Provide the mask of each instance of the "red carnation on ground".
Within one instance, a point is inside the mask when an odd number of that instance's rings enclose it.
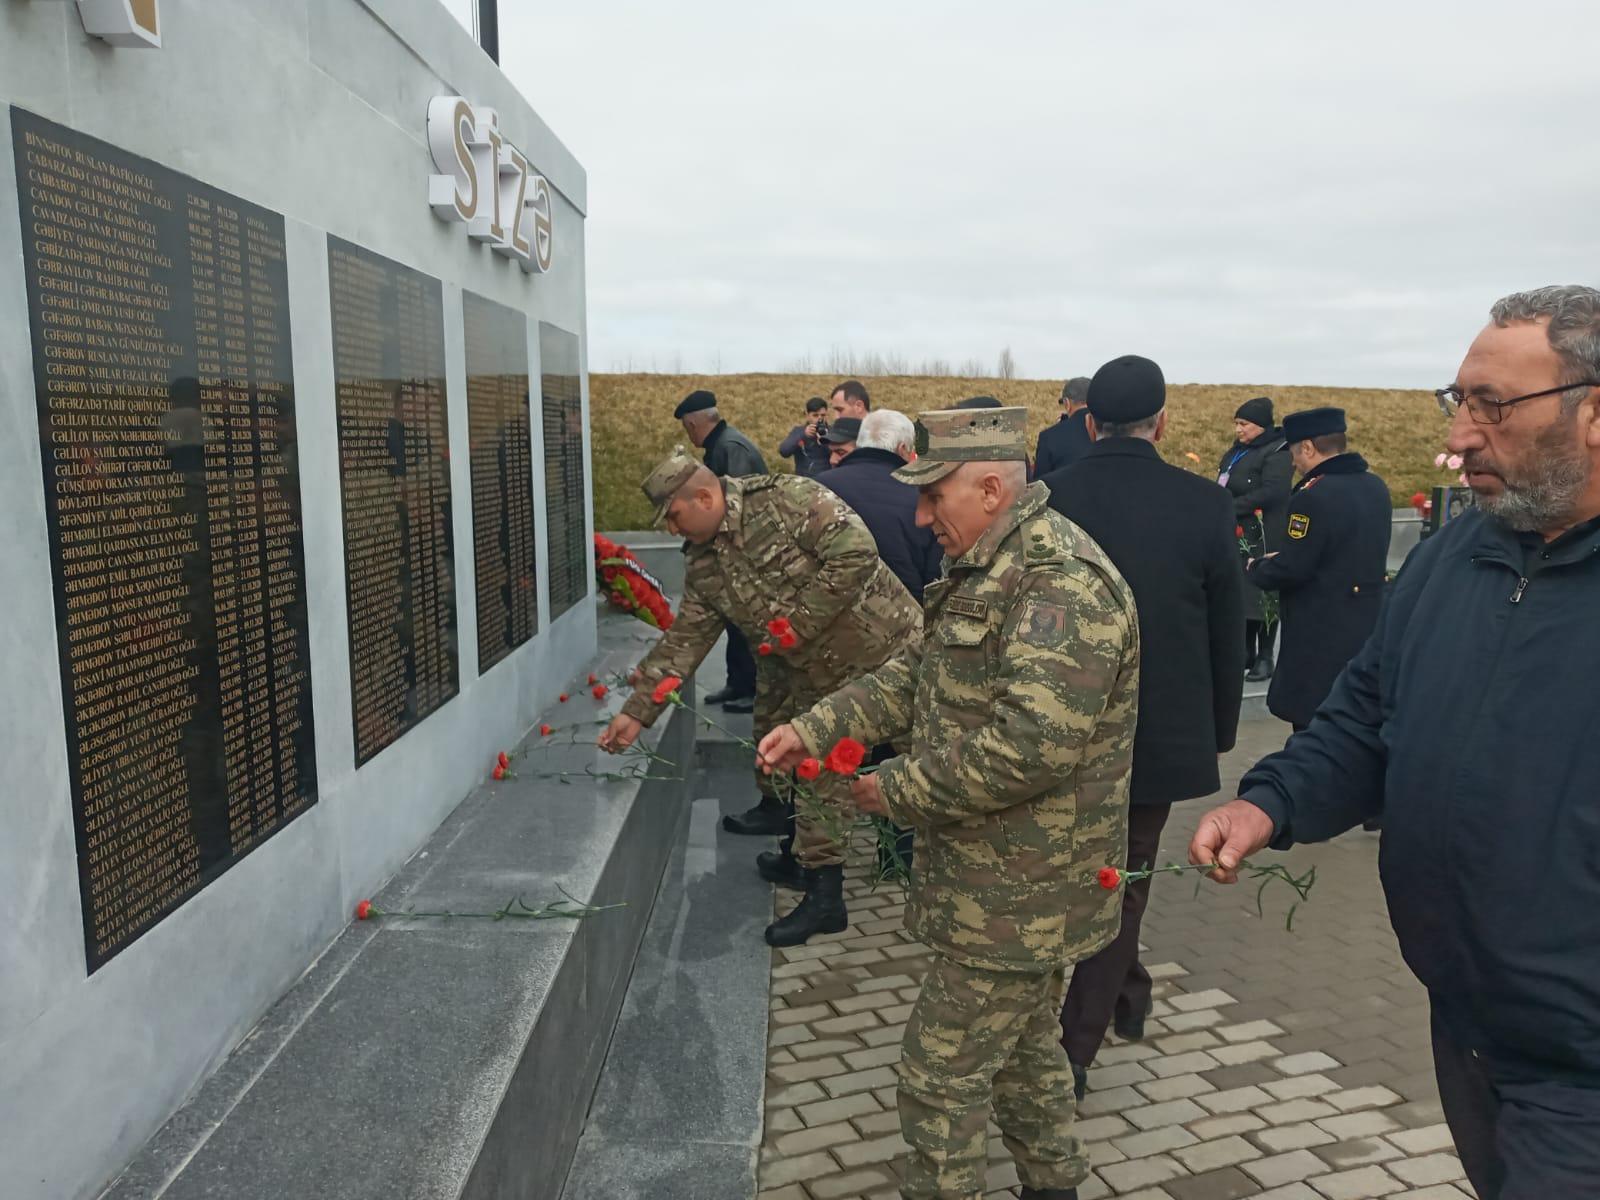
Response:
[[[502,750],[497,757],[497,763],[500,768],[507,768],[510,766],[510,757]]]
[[[592,690],[592,694],[596,700],[601,700],[607,695],[608,689],[606,685],[602,684],[596,684]]]
[[[817,779],[822,772],[822,765],[815,757],[807,757],[800,762],[795,769],[795,773],[799,778],[809,781]]]
[[[1102,888],[1113,891],[1119,884],[1121,880],[1121,874],[1119,870],[1113,867],[1102,867],[1097,874],[1097,881]]]
[[[786,629],[782,634],[778,635],[778,641],[780,648],[787,650],[792,649],[798,645],[798,636],[791,630]]]
[[[496,765],[492,773],[492,778],[496,781],[500,781],[504,779],[506,775],[506,769],[500,765]]]
[[[767,656],[773,653],[773,647],[770,643],[762,642],[758,648],[758,653],[762,656]]]
[[[681,679],[674,676],[666,676],[656,686],[652,694],[653,702],[659,705],[666,703],[681,686]]]
[[[368,920],[375,910],[370,900],[364,899],[359,901],[354,912],[357,920]]]
[[[540,732],[542,736],[548,736],[552,731],[552,727],[548,724],[542,724],[540,727]]]
[[[864,744],[854,739],[846,737],[839,740],[823,761],[822,766],[833,773],[848,776],[855,775],[867,757],[867,749]]]
[[[597,676],[591,673],[587,678],[587,683],[590,685],[596,685],[599,681]]]
[[[776,638],[781,638],[786,633],[790,632],[792,627],[788,618],[780,616],[768,622],[766,627],[770,635]]]
[[[558,696],[559,702],[564,703],[568,702],[569,697],[567,693],[563,693]]]

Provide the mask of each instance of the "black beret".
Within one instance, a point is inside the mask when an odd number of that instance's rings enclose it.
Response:
[[[830,422],[823,440],[829,444],[837,445],[855,442],[859,436],[861,424],[861,418],[843,417]]]
[[[1262,396],[1245,401],[1236,411],[1235,418],[1252,423],[1263,429],[1272,429],[1274,422],[1274,413],[1273,404],[1270,398]]]
[[[1003,406],[994,396],[981,395],[968,398],[958,403],[954,408],[961,410],[996,409]]]
[[[1123,425],[1143,420],[1158,414],[1165,407],[1165,383],[1162,371],[1154,361],[1135,355],[1126,355],[1106,363],[1093,376],[1088,391],[1087,406],[1097,423]]]
[[[691,413],[702,411],[717,407],[717,402],[714,393],[706,390],[696,390],[688,395],[677,407],[674,413],[674,418],[681,419]]]
[[[1286,441],[1292,444],[1331,434],[1345,433],[1347,429],[1345,411],[1336,407],[1321,407],[1287,415],[1283,422],[1283,433]]]

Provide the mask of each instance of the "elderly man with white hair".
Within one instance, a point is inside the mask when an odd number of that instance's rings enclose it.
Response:
[[[915,459],[913,423],[904,413],[882,408],[862,418],[854,449],[833,468],[816,477],[860,515],[876,542],[880,557],[920,603],[926,585],[939,577],[944,554],[930,529],[916,526],[917,488],[893,478],[893,473]]]

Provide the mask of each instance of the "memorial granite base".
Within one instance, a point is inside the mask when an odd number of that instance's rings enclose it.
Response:
[[[294,1197],[554,1200],[561,1192],[665,867],[688,812],[686,779],[558,781],[549,772],[615,769],[587,745],[551,745],[535,732],[516,758],[513,777],[475,791],[373,901],[382,909],[493,911],[517,894],[534,905],[562,898],[560,889],[596,904],[626,905],[580,921],[507,921],[383,918],[351,925],[104,1193],[108,1200],[280,1199]],[[687,715],[677,710],[644,737],[660,754],[691,769],[695,734]],[[575,721],[582,737],[620,701],[597,705],[585,694],[546,719]],[[613,670],[638,657],[632,635],[604,661]]]

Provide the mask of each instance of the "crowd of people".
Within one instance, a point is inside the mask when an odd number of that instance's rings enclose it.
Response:
[[[812,399],[779,450],[796,472],[770,475],[758,449],[719,417],[711,392],[692,393],[677,412],[704,461],[676,451],[642,485],[668,530],[686,540],[687,579],[679,620],[637,667],[638,689],[599,741],[619,751],[662,711],[653,692],[664,677],[687,677],[728,630],[729,688],[708,700],[755,711],[758,804],[724,821],[730,832],[783,837],[756,869],[803,896],[766,934],[776,947],[847,927],[838,831],[785,808],[772,781],[847,735],[875,747],[876,771],[822,785],[833,809],[888,818],[912,845],[906,928],[934,954],[902,1043],[899,1111],[910,1152],[902,1194],[916,1200],[981,1196],[990,1108],[1014,1156],[1025,1199],[1074,1200],[1089,1167],[1072,1123],[1106,1030],[1141,1039],[1152,987],[1137,954],[1150,880],[1102,887],[1101,867],[1148,868],[1175,803],[1219,792],[1219,757],[1234,747],[1246,680],[1272,680],[1266,703],[1293,728],[1284,748],[1245,772],[1236,796],[1197,822],[1189,859],[1227,884],[1247,856],[1382,824],[1380,872],[1403,956],[1428,990],[1440,1096],[1466,1172],[1482,1200],[1600,1195],[1600,824],[1581,688],[1600,651],[1590,628],[1600,573],[1600,290],[1567,285],[1502,298],[1437,401],[1477,507],[1421,544],[1392,583],[1385,578],[1392,516],[1387,487],[1350,448],[1345,413],[1323,407],[1276,418],[1268,396],[1243,403],[1214,481],[1162,461],[1168,394],[1158,365],[1130,354],[1063,386],[1061,417],[1028,453],[1025,410],[977,396],[911,419],[873,406],[859,380]],[[781,616],[793,635],[735,671],[736,638],[746,656]]]

